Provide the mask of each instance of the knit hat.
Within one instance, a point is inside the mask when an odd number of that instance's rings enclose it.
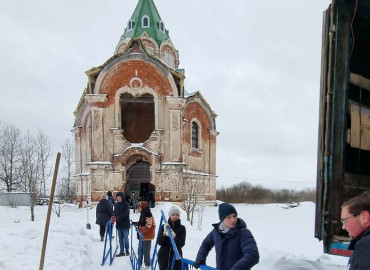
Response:
[[[109,191],[107,192],[107,196],[112,197],[112,193],[113,192]]]
[[[223,203],[219,205],[219,209],[218,209],[220,221],[222,221],[229,215],[233,213],[235,213],[237,216],[237,212],[235,208],[235,207],[230,204],[226,203]]]
[[[176,214],[178,214],[180,217],[180,210],[178,209],[179,208],[173,205],[170,209],[168,213],[168,216],[171,217],[171,215]]]

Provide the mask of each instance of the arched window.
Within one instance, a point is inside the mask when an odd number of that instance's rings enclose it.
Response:
[[[197,123],[196,122],[192,122],[191,131],[191,142],[192,146],[190,147],[193,149],[199,149],[199,128]]]
[[[128,142],[135,143],[142,143],[149,139],[151,134],[155,128],[155,108],[154,99],[152,95],[148,94],[144,94],[138,97],[133,97],[130,93],[125,93],[120,96],[121,114],[121,126],[123,130],[123,135]]]
[[[165,63],[171,67],[173,67],[174,69],[175,65],[175,61],[174,56],[170,53],[166,51],[163,54],[164,59],[163,59]]]
[[[142,27],[145,28],[149,28],[150,24],[150,20],[148,16],[146,15],[145,14],[142,18]]]

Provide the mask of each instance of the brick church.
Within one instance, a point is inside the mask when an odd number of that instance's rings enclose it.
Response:
[[[144,199],[150,191],[154,195],[155,201],[185,201],[191,193],[189,185],[196,182],[202,186],[197,195],[206,201],[216,200],[216,138],[218,134],[215,123],[216,114],[199,91],[190,94],[185,91],[185,71],[179,67],[179,55],[170,38],[168,31],[155,6],[153,0],[139,0],[137,5],[120,39],[113,56],[104,63],[85,72],[88,78],[88,82],[74,113],[75,121],[74,128],[77,196],[76,200],[81,204],[86,201],[97,202],[109,189],[115,193],[123,190],[128,197],[133,191]]]

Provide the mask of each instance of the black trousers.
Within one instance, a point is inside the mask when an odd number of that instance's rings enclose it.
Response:
[[[144,240],[146,241],[142,241],[142,257],[144,257],[144,262],[145,266],[150,266],[150,256],[151,244],[151,240]],[[142,264],[143,266],[143,263]]]
[[[104,237],[106,228],[106,225],[98,225],[100,226],[100,230],[99,230],[101,238],[102,237]]]

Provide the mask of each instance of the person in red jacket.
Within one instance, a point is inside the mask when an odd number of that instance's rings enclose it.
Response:
[[[144,257],[144,261],[145,267],[150,268],[151,262],[150,264],[150,260],[151,240],[153,240],[155,236],[155,221],[153,216],[150,210],[148,202],[144,201],[140,201],[138,204],[138,211],[140,212],[140,216],[139,220],[136,224],[143,235],[142,250],[142,254]]]

